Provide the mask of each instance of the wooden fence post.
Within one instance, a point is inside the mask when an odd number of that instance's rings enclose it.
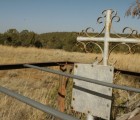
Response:
[[[65,103],[66,89],[69,78],[64,76],[61,76],[60,74],[60,78],[58,79],[60,79],[59,83],[58,98],[58,107],[59,111],[64,112],[65,110]],[[71,68],[73,67],[67,64],[63,65],[60,65],[60,70],[67,73],[71,73],[73,68]]]

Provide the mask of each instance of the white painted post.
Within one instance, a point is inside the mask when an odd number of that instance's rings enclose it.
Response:
[[[108,56],[109,48],[109,44],[108,39],[110,38],[110,34],[111,22],[111,10],[107,10],[106,16],[105,27],[105,35],[104,48],[103,62],[103,66],[104,64],[106,67],[108,60]]]

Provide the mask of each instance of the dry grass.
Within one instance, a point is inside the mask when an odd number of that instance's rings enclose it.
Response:
[[[99,55],[91,53],[84,53],[70,52],[66,52],[62,50],[44,49],[31,48],[19,47],[16,48],[12,47],[2,46],[0,44],[0,50],[1,48],[0,55],[0,64],[20,63],[37,62],[44,62],[55,61],[53,62],[62,61],[67,61],[85,63],[93,63],[93,62],[97,55],[98,58],[99,56],[99,60],[101,59],[101,55]],[[110,62],[115,62],[113,61],[117,60],[115,67],[120,69],[132,71],[136,72],[140,72],[140,54],[124,54],[118,53],[120,54],[111,54],[110,58]]]
[[[115,68],[117,68],[121,70],[124,70],[136,72],[140,73],[140,54],[123,54],[117,53],[119,54],[112,54],[110,58],[111,63],[113,60],[113,63],[116,59],[117,62],[115,64]]]
[[[56,108],[57,110],[57,92],[59,84],[59,75],[55,75],[53,74],[40,71],[31,69],[23,69],[21,70],[0,71],[0,85],[8,88],[31,98],[42,103]],[[32,48],[16,47],[18,48],[4,46],[0,46],[1,51],[0,52],[0,64],[24,63],[33,62],[43,62],[56,61],[54,62],[61,61],[68,61],[86,63],[91,63],[93,62],[96,55],[88,53],[88,54],[72,52],[66,52],[62,50],[54,50],[42,49]],[[49,120],[53,119],[53,117],[33,108],[10,97],[2,94],[0,94],[0,116],[1,120],[45,120]],[[110,58],[111,60],[116,58],[117,62],[115,65],[116,68],[127,70],[131,71],[140,72],[140,54],[129,55],[119,54],[112,54]],[[140,78],[130,77],[123,76],[119,74],[116,78],[114,82],[117,84],[125,85],[129,85],[135,87],[140,88],[140,86],[139,82]],[[118,90],[120,91],[114,91],[115,97],[117,98],[115,101],[115,105],[121,105],[127,101],[132,94],[131,92],[129,93],[124,91]],[[69,109],[71,97],[67,95],[67,109]],[[71,88],[68,88],[68,91],[70,95],[71,93]],[[58,69],[57,67],[53,67],[53,69]],[[69,85],[71,85],[71,82],[69,82]],[[66,112],[70,113],[72,112],[68,111]],[[100,55],[98,55],[100,59]]]
[[[131,112],[132,111],[137,108],[140,104],[140,94],[138,93],[131,92],[117,89],[113,89],[113,99],[114,97],[113,106],[114,106],[112,112],[113,117],[116,118],[116,116],[120,116],[124,114],[125,113]],[[134,76],[122,74],[121,75],[118,71],[116,74],[115,72],[114,83],[115,84],[126,86],[128,86],[136,88],[140,88],[140,76]]]
[[[62,50],[46,49],[29,48],[21,47],[13,48],[15,47],[0,46],[1,51],[0,52],[0,64],[15,63],[20,63],[37,62],[43,62],[56,61],[54,62],[61,61],[70,61],[79,62],[77,61],[84,62],[89,62],[94,59],[95,56],[92,54],[87,54],[72,52],[74,53],[68,52],[66,52]]]
[[[58,106],[57,105],[56,101],[57,97],[57,91],[59,83],[59,75],[56,75],[48,73],[30,69],[31,70],[24,69],[22,70],[1,71],[0,73],[1,77],[0,85],[1,85],[14,91],[16,91],[21,94],[28,97],[47,105],[54,107]],[[1,120],[20,120],[18,119],[27,120],[41,120],[46,119],[46,114],[42,112],[16,100],[8,96],[6,96],[2,94],[0,94],[0,116]],[[52,68],[55,69],[57,68]],[[47,116],[50,117],[52,116]]]

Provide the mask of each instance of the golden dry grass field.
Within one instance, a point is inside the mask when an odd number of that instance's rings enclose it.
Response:
[[[100,61],[101,58],[101,55],[99,55],[91,53],[86,53],[70,52],[66,52],[62,50],[46,49],[41,49],[33,48],[17,47],[17,48],[6,46],[1,46],[0,44],[0,64],[5,64],[20,63],[37,62],[48,62],[55,61],[53,62],[62,61],[80,62],[83,63],[93,63],[94,59],[98,56]],[[140,54],[127,54],[120,53],[116,54],[111,54],[110,58],[110,62],[112,62],[112,63],[116,60],[117,60],[116,64],[114,66],[119,69],[131,71],[138,72],[140,72]]]
[[[10,70],[0,71],[0,85],[10,89],[19,93],[23,95],[31,98],[42,103],[53,107],[57,109],[57,97],[58,97],[57,93],[59,85],[59,80],[60,76],[49,73],[31,69],[21,69],[19,70]],[[101,56],[96,54],[88,53],[66,52],[62,50],[44,49],[31,48],[17,47],[17,48],[5,46],[0,46],[0,64],[26,63],[35,62],[49,62],[56,61],[54,62],[63,61],[67,61],[85,63],[93,63],[95,57],[97,56],[101,59]],[[0,93],[0,119],[3,120],[53,120],[53,117],[16,100],[10,97]],[[110,58],[111,61],[117,60],[115,66],[116,68],[131,71],[140,73],[140,54],[127,54],[129,55],[119,53],[117,54],[112,54]],[[122,105],[128,101],[133,98],[135,102],[135,100],[140,100],[140,95],[135,93],[118,90],[114,90],[113,95],[114,93],[114,106]],[[140,78],[138,75],[137,77],[131,76],[121,75],[117,72],[114,76],[114,83],[122,85],[126,85],[135,87],[140,89]],[[67,90],[66,103],[66,112],[74,115],[79,118],[83,115],[78,115],[75,113],[71,113],[70,108],[71,95],[72,83],[72,79],[70,79]],[[119,114],[124,113],[124,109],[119,109]],[[58,67],[50,67],[53,69],[58,69]],[[114,111],[115,116],[117,114]]]

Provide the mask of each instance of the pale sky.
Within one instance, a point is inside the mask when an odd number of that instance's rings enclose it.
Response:
[[[117,32],[121,32],[124,27],[128,26],[140,31],[140,19],[129,17],[124,17],[126,11],[131,4],[135,2],[135,0],[0,0],[0,33],[6,32],[8,29],[13,28],[17,29],[19,32],[26,29],[30,31],[33,31],[37,33],[56,32],[65,32],[63,31],[69,32],[74,31],[79,32],[87,27],[92,27],[96,29],[98,25],[96,21],[98,19],[97,18],[101,16],[101,12],[106,9],[112,9],[118,11],[118,15],[120,16],[121,20],[121,22],[117,23],[113,23],[113,26]]]

